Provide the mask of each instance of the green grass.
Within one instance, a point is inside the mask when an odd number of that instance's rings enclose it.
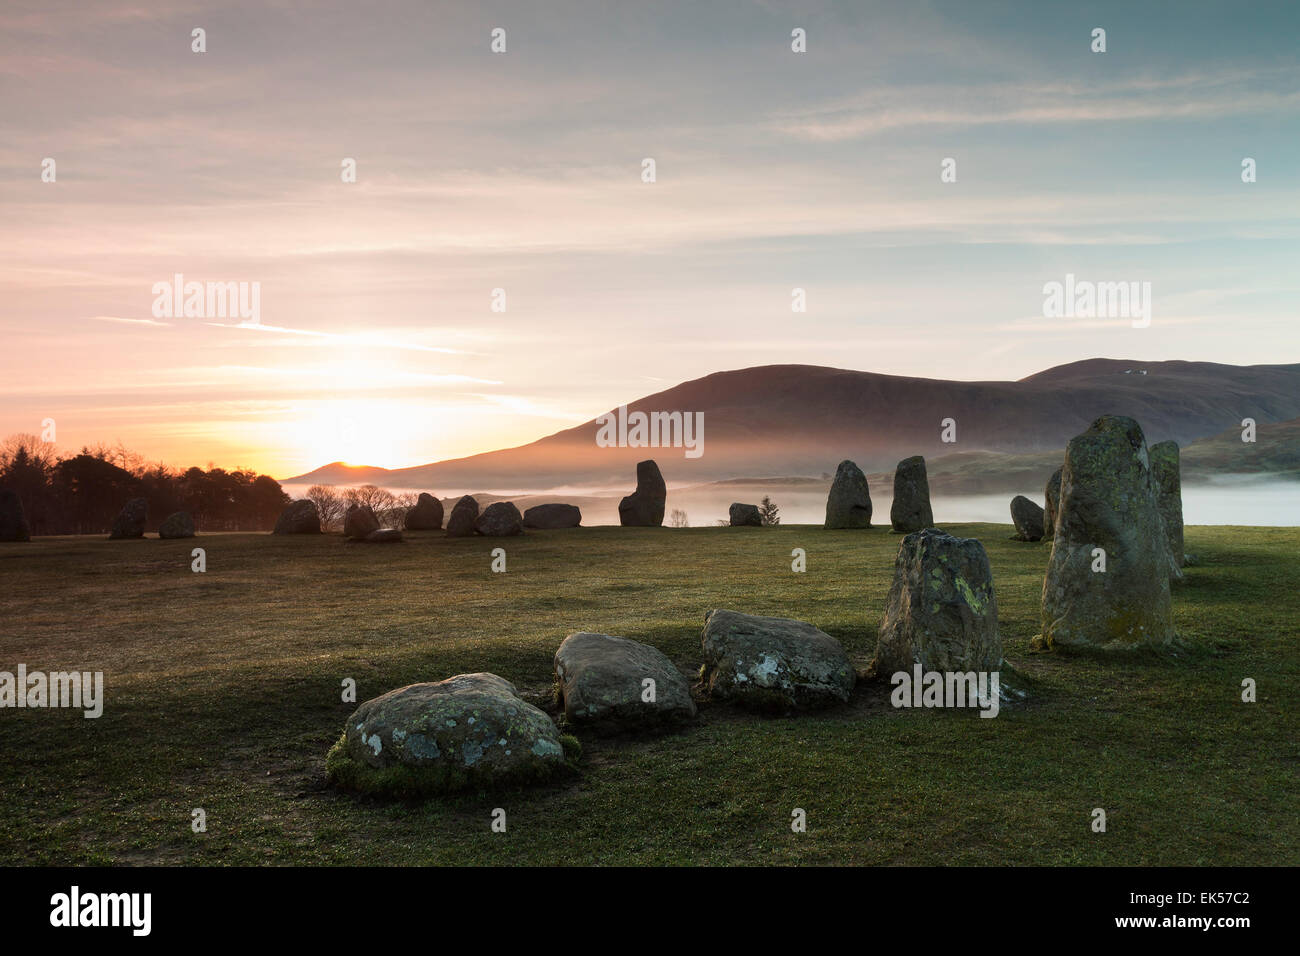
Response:
[[[1030,653],[1049,546],[1009,541],[1009,525],[949,525],[946,530],[983,540],[992,563],[1006,655],[1030,686],[1030,701],[989,721],[969,712],[892,709],[886,683],[861,684],[849,706],[811,716],[764,718],[707,702],[689,730],[657,739],[582,737],[580,773],[534,790],[464,794],[417,803],[366,800],[325,787],[324,760],[354,706],[339,699],[343,678],[355,678],[360,701],[402,685],[476,671],[500,673],[540,706],[551,707],[552,655],[565,634],[584,629],[654,643],[691,675],[698,671],[703,614],[714,606],[807,620],[840,639],[861,670],[872,655],[900,537],[883,532],[828,532],[817,528],[577,529],[495,541],[416,534],[399,546],[348,545],[337,537],[205,536],[189,541],[53,538],[0,546],[0,670],[102,670],[106,681],[105,715],[96,721],[62,710],[0,710],[0,864],[574,864],[1300,864],[1300,722],[1294,702],[1300,679],[1300,529],[1189,527],[1186,547],[1202,560],[1175,589],[1175,617],[1184,645],[1175,652],[1070,656]],[[489,551],[507,549],[509,572],[491,574]],[[207,548],[207,573],[188,570],[193,546]],[[808,573],[790,573],[794,547],[808,549]],[[1240,702],[1242,678],[1258,681],[1258,703]],[[794,807],[808,811],[808,832],[790,832]],[[1090,831],[1094,807],[1106,808],[1108,833]],[[191,809],[206,810],[208,832],[191,832]],[[494,807],[508,812],[505,834],[490,830]]]

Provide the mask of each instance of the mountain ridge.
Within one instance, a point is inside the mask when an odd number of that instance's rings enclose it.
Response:
[[[282,481],[286,483],[371,483],[397,487],[467,487],[536,488],[575,485],[625,484],[636,461],[655,457],[669,482],[694,482],[763,475],[813,475],[832,471],[839,460],[850,457],[868,471],[889,471],[898,460],[914,453],[934,457],[961,452],[1029,454],[1058,450],[1102,413],[1124,414],[1138,419],[1150,443],[1172,438],[1182,444],[1224,433],[1250,417],[1262,424],[1300,418],[1300,364],[1236,366],[1221,363],[1093,358],[1050,368],[1015,381],[953,381],[806,365],[767,365],[712,373],[628,402],[627,411],[704,412],[703,456],[689,460],[680,448],[598,448],[596,418],[515,447],[399,469],[330,464]],[[956,420],[956,443],[941,442],[941,421]]]

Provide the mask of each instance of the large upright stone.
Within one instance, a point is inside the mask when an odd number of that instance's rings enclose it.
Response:
[[[30,527],[25,515],[21,500],[15,491],[8,489],[0,489],[0,541],[23,542],[30,541]]]
[[[301,499],[292,502],[284,508],[273,529],[273,534],[321,534],[319,511],[315,503],[309,499]]]
[[[1183,514],[1181,495],[1180,450],[1177,442],[1170,440],[1155,444],[1149,449],[1152,477],[1156,489],[1157,503],[1164,525],[1171,557],[1177,568],[1182,568],[1185,562]]]
[[[1045,487],[1044,530],[1044,540],[1050,540],[1054,535],[1056,517],[1059,507],[1062,469],[1058,468],[1049,479]]]
[[[933,526],[934,520],[930,502],[927,473],[923,456],[913,456],[899,462],[896,469],[890,515],[892,528],[895,533],[909,533]]]
[[[164,539],[178,539],[191,538],[195,536],[195,526],[191,515],[184,511],[179,511],[168,516],[159,527],[159,538]]]
[[[1010,502],[1010,512],[1016,532],[1015,538],[1022,541],[1040,541],[1044,535],[1044,509],[1025,496],[1017,495]]]
[[[568,635],[554,657],[554,668],[566,717],[573,724],[586,724],[608,731],[658,729],[692,718],[697,713],[688,682],[668,657],[654,647],[624,638],[596,633],[585,632]]]
[[[493,787],[546,780],[566,766],[566,751],[557,729],[548,714],[520,698],[513,684],[490,672],[456,676],[440,682],[405,686],[361,704],[347,721],[344,733],[326,758],[328,780],[346,789],[396,796],[414,796],[473,787]]]
[[[404,525],[407,530],[437,530],[441,529],[444,516],[444,509],[440,500],[427,493],[420,493],[416,504],[408,510],[404,518]]]
[[[544,529],[557,529],[577,527],[581,524],[581,511],[577,506],[561,503],[546,503],[533,506],[523,512],[523,524],[525,528]]]
[[[146,498],[134,498],[127,502],[112,523],[109,539],[124,539],[143,538],[148,510]]]
[[[761,514],[757,505],[741,503],[732,503],[729,507],[729,522],[731,526],[762,526]]]
[[[872,505],[866,476],[852,460],[844,460],[838,466],[828,495],[824,528],[829,529],[860,528],[871,528]]]
[[[347,509],[345,516],[343,533],[345,537],[354,540],[365,540],[371,533],[380,529],[380,522],[370,506],[354,504]]]
[[[666,501],[666,484],[655,461],[647,460],[637,463],[637,486],[632,494],[623,498],[619,505],[620,523],[624,526],[662,526]]]
[[[753,709],[772,711],[811,708],[847,701],[856,681],[856,672],[839,642],[807,622],[789,619],[757,616],[721,609],[708,612],[702,638],[704,665],[701,678],[714,698],[729,699]]]
[[[475,530],[481,535],[498,537],[518,535],[523,533],[522,517],[516,506],[511,502],[496,502],[489,505],[475,521]]]
[[[1042,592],[1042,630],[1034,646],[1104,646],[1114,644],[1163,643],[1173,639],[1170,593],[1170,558],[1155,491],[1145,439],[1138,422],[1126,417],[1105,415],[1068,443],[1061,481],[1061,493],[1056,531]]]
[[[918,662],[925,672],[991,672],[1000,670],[1003,656],[991,570],[985,549],[977,539],[956,538],[938,529],[930,528],[907,535],[901,542],[873,666],[877,674],[910,673]]]
[[[479,507],[477,501],[471,496],[465,495],[455,504],[447,521],[446,532],[447,536],[462,537],[468,537],[475,535],[475,526],[479,513]]]

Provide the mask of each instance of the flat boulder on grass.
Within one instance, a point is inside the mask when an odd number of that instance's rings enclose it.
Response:
[[[523,534],[523,519],[517,507],[511,502],[495,502],[487,507],[475,522],[475,530],[480,534],[487,536],[510,536]]]
[[[370,543],[398,543],[404,540],[403,532],[399,529],[378,529],[367,534],[363,540]]]
[[[711,696],[758,710],[779,711],[810,709],[847,701],[857,679],[854,668],[839,642],[809,623],[790,619],[756,616],[720,609],[708,613],[702,639],[705,664],[700,675]]]
[[[343,735],[326,756],[326,770],[330,783],[350,791],[398,797],[422,796],[473,787],[492,788],[544,781],[565,770],[577,759],[577,741],[562,737],[549,715],[520,698],[513,684],[491,672],[457,675],[441,682],[412,684],[362,703],[348,720]]]
[[[1167,541],[1172,560],[1178,569],[1185,565],[1183,513],[1181,495],[1180,452],[1177,442],[1170,440],[1151,446],[1149,450],[1152,477],[1157,497],[1157,503],[1165,529]]]
[[[732,503],[729,507],[729,520],[731,526],[762,526],[761,514],[757,505],[740,503]]]
[[[292,502],[284,508],[273,529],[273,534],[321,534],[319,511],[315,503],[307,498]]]
[[[978,540],[955,537],[933,527],[907,535],[901,543],[872,668],[880,677],[912,670],[919,663],[924,672],[993,672],[1001,669],[1003,654],[998,627],[998,615],[990,565],[984,548]]]
[[[1059,506],[1062,470],[1058,468],[1049,479],[1045,487],[1044,528],[1044,539],[1049,540],[1054,537],[1055,522]]]
[[[404,518],[404,525],[407,530],[441,530],[444,513],[443,504],[435,497],[427,493],[421,493],[418,498],[417,503],[408,510]]]
[[[191,538],[195,536],[195,527],[192,517],[188,512],[180,511],[169,515],[161,524],[159,530],[159,537],[163,539],[178,539]]]
[[[849,460],[844,460],[838,466],[828,495],[824,527],[828,529],[871,528],[872,505],[866,476],[856,464]]]
[[[446,535],[456,537],[466,537],[473,536],[475,532],[475,524],[479,515],[479,507],[477,501],[472,496],[466,495],[461,498],[453,508],[446,525]]]
[[[897,533],[909,533],[932,527],[934,520],[930,501],[926,466],[923,456],[913,456],[899,462],[896,469],[890,515],[892,530]]]
[[[1042,632],[1033,642],[1035,647],[1132,645],[1166,643],[1173,639],[1170,590],[1170,556],[1157,501],[1144,435],[1137,422],[1127,417],[1105,415],[1068,443],[1062,475],[1061,496],[1054,540],[1042,591]]]
[[[659,468],[654,460],[645,460],[637,464],[637,485],[632,494],[623,498],[619,505],[620,524],[624,526],[662,526],[666,503],[666,485]]]
[[[665,728],[695,717],[696,710],[688,682],[668,658],[654,647],[624,638],[597,633],[583,632],[569,635],[561,644],[554,657],[554,668],[565,713],[569,722],[611,732]]]
[[[16,492],[9,489],[0,489],[0,541],[23,542],[30,541],[30,528],[20,499]]]
[[[109,539],[124,539],[143,538],[148,510],[146,498],[135,498],[127,502],[112,523]]]
[[[347,510],[345,515],[343,532],[345,537],[354,540],[364,540],[373,532],[380,529],[380,522],[370,506],[353,504]]]
[[[1015,540],[1035,542],[1042,539],[1044,535],[1044,509],[1025,496],[1017,495],[1011,500],[1010,507],[1011,516],[1016,533]]]
[[[557,529],[579,527],[581,520],[581,512],[577,506],[561,503],[549,503],[532,506],[523,512],[523,524],[524,528],[543,529]]]

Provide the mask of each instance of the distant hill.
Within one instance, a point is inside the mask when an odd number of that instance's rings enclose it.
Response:
[[[820,476],[848,457],[869,472],[891,473],[898,459],[917,453],[932,459],[969,454],[964,466],[978,471],[982,454],[1033,456],[1058,452],[1100,414],[1115,413],[1136,417],[1151,443],[1171,438],[1185,446],[1209,435],[1219,443],[1184,459],[1189,467],[1220,467],[1243,461],[1261,469],[1285,466],[1297,435],[1288,431],[1278,438],[1277,454],[1256,447],[1253,458],[1230,442],[1243,418],[1254,418],[1261,426],[1300,418],[1300,364],[1243,367],[1201,362],[1092,359],[1046,370],[1016,382],[960,382],[800,365],[767,366],[715,373],[628,403],[629,411],[704,412],[704,455],[690,460],[680,448],[598,448],[595,420],[518,447],[404,469],[358,468],[336,463],[284,481],[288,483],[371,484],[439,491],[540,489],[565,486],[628,487],[637,460],[655,458],[670,484],[709,482],[744,476]],[[940,423],[949,417],[956,421],[956,444],[940,441]]]

